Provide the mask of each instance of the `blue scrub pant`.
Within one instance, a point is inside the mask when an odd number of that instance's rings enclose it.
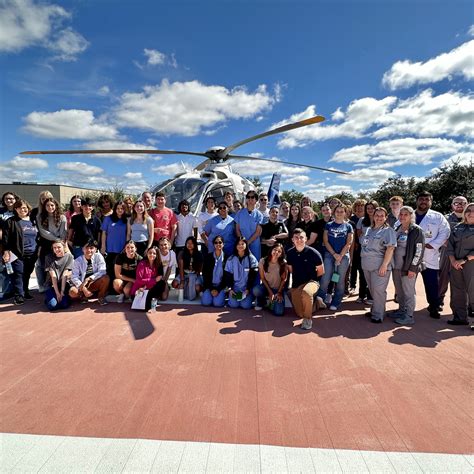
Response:
[[[201,303],[203,306],[207,306],[222,307],[225,305],[225,290],[221,290],[218,294],[217,296],[212,296],[211,291],[212,290],[207,289],[202,293],[201,298]]]

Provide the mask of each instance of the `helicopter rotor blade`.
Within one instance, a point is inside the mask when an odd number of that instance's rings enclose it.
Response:
[[[267,158],[256,157],[235,155],[228,155],[226,159],[249,160],[254,160],[271,162],[275,164],[287,165],[291,165],[308,168],[313,169],[345,175],[349,175],[350,173],[344,171],[316,166],[308,165],[300,163],[285,161],[278,161]]]
[[[284,125],[257,135],[248,138],[240,141],[231,145],[227,147],[219,153],[220,157],[224,159],[228,159],[228,155],[235,149],[240,146],[250,142],[256,140],[269,136],[285,132],[309,125],[322,122],[326,119],[322,116],[316,116],[306,119],[293,123]]]
[[[197,165],[193,170],[200,171],[206,168],[212,161],[210,159],[206,159]]]
[[[100,149],[96,150],[50,150],[28,151],[20,152],[20,155],[60,155],[75,154],[107,154],[174,154],[185,155],[202,156],[207,157],[207,153],[194,152],[171,150],[145,149],[121,149],[109,150]]]

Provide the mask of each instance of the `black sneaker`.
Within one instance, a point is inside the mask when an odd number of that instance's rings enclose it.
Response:
[[[469,322],[466,320],[452,319],[447,321],[447,324],[454,325],[469,325]]]
[[[25,293],[24,298],[26,300],[32,300],[34,299],[32,295],[29,293]]]
[[[14,300],[14,304],[17,305],[23,305],[25,301],[23,296],[17,295],[19,296],[15,296]]]

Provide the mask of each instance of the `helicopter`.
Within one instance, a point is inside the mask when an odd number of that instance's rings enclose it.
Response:
[[[151,149],[81,150],[59,150],[25,151],[19,154],[24,155],[73,154],[162,154],[187,155],[205,157],[205,159],[191,170],[184,169],[173,177],[162,182],[152,187],[151,191],[155,193],[159,191],[164,192],[166,196],[166,204],[169,208],[177,209],[180,201],[186,199],[190,204],[190,210],[195,216],[203,209],[205,200],[209,196],[215,197],[216,202],[222,201],[227,190],[233,193],[236,199],[243,200],[244,195],[250,190],[254,189],[253,183],[232,170],[229,160],[251,160],[276,162],[268,158],[246,156],[231,154],[235,149],[243,145],[259,139],[321,122],[326,119],[322,116],[318,115],[313,117],[278,127],[239,141],[226,147],[220,146],[214,146],[203,152]],[[298,163],[285,161],[284,164],[298,166],[340,174],[349,174],[343,171]]]

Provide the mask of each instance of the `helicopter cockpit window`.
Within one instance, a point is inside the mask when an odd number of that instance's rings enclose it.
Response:
[[[190,204],[191,212],[194,212],[205,187],[206,181],[199,178],[177,178],[166,184],[157,188],[157,190],[163,191],[166,196],[166,205],[177,213],[179,202],[184,199],[188,200]]]
[[[211,196],[216,200],[216,204],[224,200],[224,196],[227,191],[234,192],[232,184],[229,180],[221,180],[213,185],[211,189],[206,193],[206,197]],[[205,208],[205,202],[203,202],[202,209],[204,212]]]

